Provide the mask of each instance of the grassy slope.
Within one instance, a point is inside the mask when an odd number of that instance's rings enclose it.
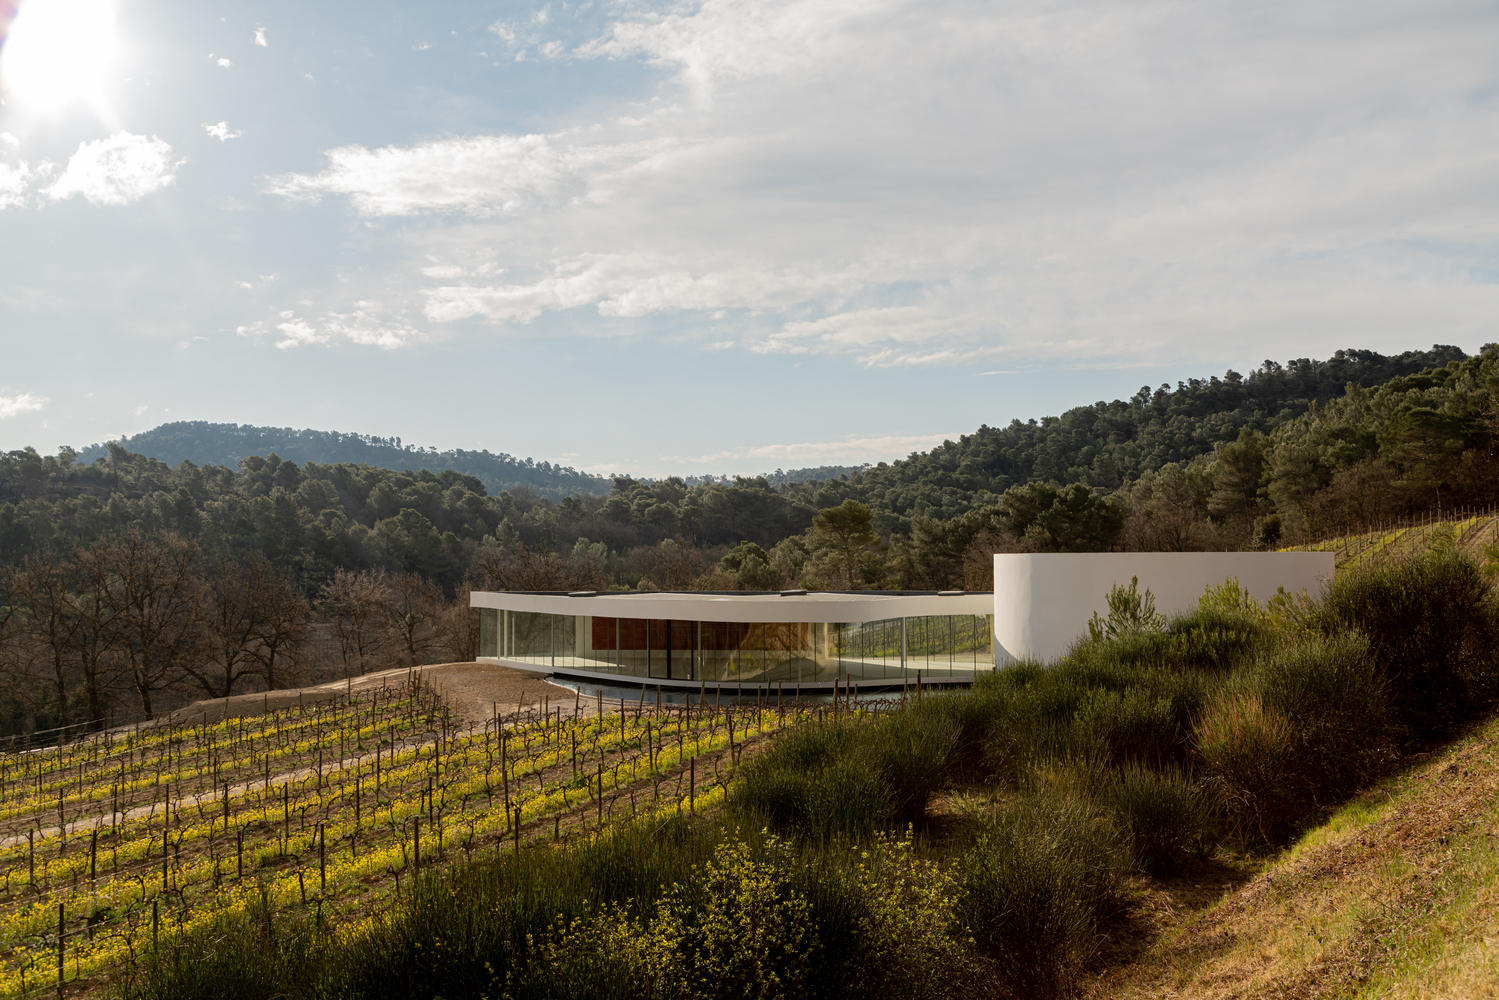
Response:
[[[1186,915],[1164,916],[1165,933],[1135,961],[1103,973],[1086,992],[1099,997],[1499,997],[1499,718],[1476,727],[1470,734],[1350,803],[1215,904]]]

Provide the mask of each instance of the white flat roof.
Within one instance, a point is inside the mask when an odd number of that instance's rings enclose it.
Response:
[[[928,594],[840,593],[815,592],[783,596],[771,593],[716,594],[684,592],[638,593],[601,593],[593,596],[479,591],[471,593],[471,607],[524,612],[602,617],[765,623],[810,622],[857,622],[906,617],[949,615],[990,615],[995,610],[992,593]]]

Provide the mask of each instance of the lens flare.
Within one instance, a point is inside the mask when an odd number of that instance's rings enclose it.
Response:
[[[97,105],[102,103],[109,66],[115,54],[115,16],[113,0],[24,0],[19,6],[0,49],[0,86],[4,87],[7,99],[39,112],[56,111],[76,101]]]

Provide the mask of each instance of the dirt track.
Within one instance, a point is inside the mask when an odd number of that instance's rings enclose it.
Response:
[[[538,706],[543,702],[573,704],[575,695],[571,689],[547,682],[541,675],[496,665],[462,662],[389,670],[310,687],[278,690],[195,702],[161,718],[161,723],[216,722],[225,718],[257,715],[268,711],[297,705],[333,701],[351,692],[405,684],[409,677],[419,675],[440,694],[447,705],[467,722],[483,723],[497,710],[501,715]],[[580,706],[584,713],[592,711],[593,700],[584,697]]]

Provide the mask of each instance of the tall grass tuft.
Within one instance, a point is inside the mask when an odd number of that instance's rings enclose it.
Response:
[[[1285,719],[1293,721],[1295,742],[1298,748],[1298,766],[1280,776],[1282,783],[1302,788],[1309,799],[1321,802],[1348,793],[1373,775],[1386,756],[1385,748],[1389,734],[1389,712],[1386,679],[1371,661],[1367,642],[1357,634],[1326,638],[1310,637],[1281,649],[1261,666],[1254,679],[1267,705]]]
[[[775,831],[817,841],[869,838],[889,821],[892,809],[890,789],[878,774],[856,757],[862,733],[846,722],[807,724],[785,734],[765,753],[744,770],[742,783],[730,805],[740,824],[754,828],[762,824]]]
[[[206,1000],[233,997],[248,1000],[299,1000],[319,996],[325,984],[323,957],[332,937],[305,918],[275,914],[264,900],[253,901],[245,912],[225,914],[172,946],[164,947],[141,965],[134,979],[121,985],[120,992],[128,996]]]
[[[1177,767],[1158,772],[1139,766],[1129,766],[1118,774],[1108,792],[1108,801],[1127,835],[1134,858],[1143,869],[1156,875],[1179,871],[1205,856],[1211,843],[1213,819],[1210,804],[1200,788]]]
[[[993,963],[1012,996],[1040,998],[1058,995],[1068,986],[1075,971],[1098,945],[1098,921],[1117,904],[1118,882],[1126,860],[1115,829],[1088,800],[1059,790],[1027,799],[989,819],[960,864],[964,891],[960,911],[978,946]]]
[[[1251,689],[1226,690],[1210,703],[1196,727],[1196,745],[1205,776],[1243,842],[1257,837],[1268,844],[1278,842],[1290,831],[1301,814],[1301,798],[1284,787],[1281,776],[1295,771],[1297,749],[1292,728],[1285,718],[1266,706],[1260,693]]]
[[[935,700],[879,720],[861,730],[860,756],[885,784],[892,818],[902,825],[924,822],[929,797],[946,782],[949,766],[960,741],[961,727],[944,708],[953,703]]]

